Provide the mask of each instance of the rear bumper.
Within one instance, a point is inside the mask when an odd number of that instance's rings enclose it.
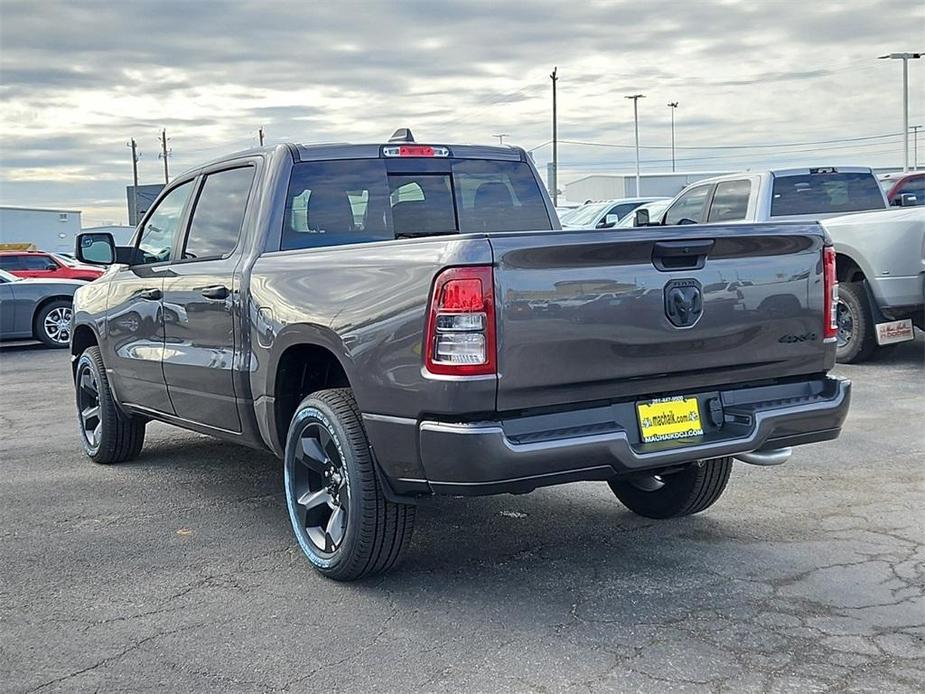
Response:
[[[460,423],[421,421],[418,426],[420,460],[430,489],[435,493],[473,495],[528,491],[537,487],[573,481],[603,479],[644,470],[653,470],[702,459],[836,439],[849,409],[851,381],[826,376],[815,380],[710,393],[722,399],[724,421],[691,445],[641,443],[636,424],[635,403],[628,402],[567,412],[486,422]],[[403,480],[418,483],[425,480]]]

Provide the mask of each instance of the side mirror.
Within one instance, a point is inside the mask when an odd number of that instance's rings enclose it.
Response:
[[[648,226],[650,222],[649,211],[646,209],[636,209],[634,215],[634,226]]]
[[[912,206],[916,206],[920,204],[918,197],[915,193],[901,193],[898,197],[893,199],[893,204],[903,207]]]
[[[617,214],[606,214],[605,218],[601,224],[599,224],[599,228],[609,228],[615,226],[619,222],[619,218]]]
[[[109,265],[116,261],[116,249],[112,235],[107,232],[88,232],[78,234],[75,249],[75,256],[78,261],[96,265]]]
[[[59,270],[59,266],[57,264],[53,263],[48,263],[45,269],[48,271],[57,271]]]

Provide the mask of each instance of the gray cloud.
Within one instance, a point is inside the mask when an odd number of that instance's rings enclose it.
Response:
[[[178,171],[217,154],[255,144],[257,127],[265,126],[270,142],[284,136],[305,141],[382,139],[398,126],[410,125],[421,138],[490,142],[492,132],[508,132],[511,140],[532,148],[549,139],[549,70],[559,65],[560,131],[563,139],[631,143],[631,111],[621,96],[635,90],[650,96],[641,106],[643,143],[662,146],[667,140],[667,100],[679,100],[679,139],[693,143],[768,142],[881,133],[896,129],[897,72],[874,60],[879,52],[916,48],[925,7],[902,0],[831,2],[674,1],[570,3],[556,2],[515,3],[444,1],[307,3],[301,2],[4,2],[0,5],[0,93],[2,97],[2,203],[105,207],[100,200],[123,206],[120,176],[131,172],[125,141],[134,136],[142,147],[142,180],[160,180],[156,137],[163,126],[172,138],[172,170]],[[624,166],[628,158],[621,150],[563,145],[560,155],[565,171]],[[871,161],[896,160],[896,156],[870,148],[862,153]],[[922,89],[913,96],[913,109],[922,117]],[[724,162],[733,168],[745,160],[729,158]],[[548,147],[536,151],[541,167]]]

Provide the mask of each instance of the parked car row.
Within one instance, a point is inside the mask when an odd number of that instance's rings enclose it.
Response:
[[[21,278],[66,279],[86,281],[93,281],[102,275],[103,271],[98,267],[78,262],[74,259],[57,253],[38,251],[0,251],[0,269]]]

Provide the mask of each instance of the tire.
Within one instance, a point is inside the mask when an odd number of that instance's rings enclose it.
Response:
[[[289,430],[284,461],[284,485],[290,520],[299,545],[310,562],[323,575],[336,581],[350,581],[383,572],[394,566],[412,536],[415,506],[390,502],[385,497],[375,470],[370,448],[358,409],[350,389],[319,390],[301,401],[295,412]]]
[[[725,457],[695,462],[679,472],[664,476],[651,476],[629,479],[612,480],[608,482],[612,491],[625,506],[635,513],[648,518],[661,519],[690,515],[706,510],[719,499],[726,487],[732,467],[732,457]]]
[[[72,312],[72,302],[68,300],[56,300],[50,302],[41,308],[35,315],[33,326],[33,333],[35,338],[51,348],[65,348],[69,346],[70,339]]]
[[[125,415],[117,407],[111,391],[99,347],[91,345],[80,355],[75,372],[75,385],[78,428],[85,453],[95,462],[101,464],[110,464],[122,462],[136,458],[143,447],[145,432],[146,420],[138,417]]]
[[[839,283],[838,292],[839,296],[837,313],[838,339],[836,350],[836,360],[841,363],[858,363],[870,358],[877,348],[874,323],[863,282]]]

